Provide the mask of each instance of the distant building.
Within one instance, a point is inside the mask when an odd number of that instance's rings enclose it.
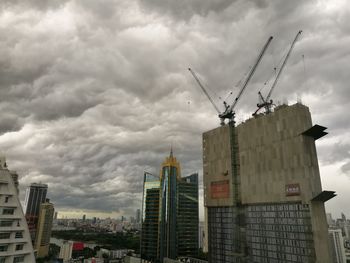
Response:
[[[0,157],[0,262],[10,263],[15,262],[35,263],[34,252],[28,228],[18,196],[18,180],[14,179],[13,174],[17,174],[8,170],[6,164],[5,157]]]
[[[25,216],[27,221],[33,244],[34,244],[38,221],[40,209],[40,205],[45,202],[48,188],[47,184],[32,183],[27,189],[26,191],[25,202],[25,206],[24,210],[25,212]]]
[[[141,214],[140,209],[137,209],[136,212],[136,223],[140,223],[141,221]]]
[[[55,212],[54,216],[54,220],[57,220],[58,218],[58,212]]]
[[[346,263],[346,258],[344,244],[344,240],[342,236],[342,231],[339,229],[329,229],[328,232],[329,232],[329,236],[331,247],[331,251],[332,263]]]
[[[204,222],[200,222],[199,225],[199,239],[198,237],[199,244],[198,242],[199,248],[201,248],[203,250],[205,243],[205,237],[206,233],[205,228],[205,224]]]
[[[326,217],[328,226],[330,227],[334,225],[334,221],[332,217],[332,214],[330,213],[326,213]]]
[[[74,241],[64,241],[60,248],[59,259],[62,259],[64,263],[65,262],[72,258],[73,246]]]
[[[322,191],[315,141],[326,134],[325,127],[317,125],[313,126],[309,109],[300,103],[290,106],[284,105],[276,107],[275,111],[269,114],[259,115],[244,122],[235,127],[233,122],[204,133],[203,141],[204,204],[207,209],[209,263],[233,263],[238,262],[261,263],[295,262],[330,263],[328,236],[324,202],[335,196],[334,191]]]
[[[85,222],[86,220],[86,215],[84,214],[82,218],[82,221]]]
[[[72,254],[72,258],[78,258],[84,256],[84,250],[85,244],[82,242],[75,242],[73,243]]]
[[[345,213],[341,213],[341,219],[337,219],[336,222],[335,227],[340,228],[342,232],[343,238],[344,236],[346,240],[350,240],[350,234],[349,229],[350,231],[350,225],[344,214]]]
[[[121,259],[125,257],[128,253],[133,253],[134,251],[135,250],[125,249],[119,249],[115,250],[111,250],[109,251],[109,255],[111,259]]]
[[[198,253],[198,174],[193,174],[186,177],[181,177],[180,165],[171,151],[170,155],[162,165],[160,177],[145,173],[144,180],[143,212],[142,225],[141,250],[141,257],[145,260],[151,260],[155,262],[163,262],[163,258],[170,258],[175,259],[181,256],[189,256],[196,257]]]
[[[48,256],[50,241],[54,212],[54,208],[53,204],[48,202],[46,202],[41,204],[40,206],[40,210],[37,229],[35,245],[35,249],[37,250],[37,257],[40,258]]]

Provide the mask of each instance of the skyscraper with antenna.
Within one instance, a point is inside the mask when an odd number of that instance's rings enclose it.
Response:
[[[163,262],[163,258],[168,258],[175,259],[182,256],[192,257],[196,257],[198,250],[198,226],[199,222],[198,213],[198,174],[196,173],[182,178],[180,164],[175,157],[171,148],[169,155],[162,164],[159,177],[145,172],[144,179],[142,222],[141,253],[142,259],[149,260],[153,262]]]

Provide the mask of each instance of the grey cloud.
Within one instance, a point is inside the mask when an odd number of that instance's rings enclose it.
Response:
[[[150,1],[136,1],[106,0],[101,2],[77,0],[45,3],[41,1],[2,1],[0,9],[0,20],[6,18],[7,28],[0,27],[0,33],[5,37],[0,40],[0,108],[2,112],[0,119],[0,148],[6,153],[10,168],[19,171],[22,197],[26,186],[32,182],[42,181],[49,184],[49,193],[58,210],[65,209],[104,211],[126,211],[131,214],[140,204],[143,171],[148,171],[158,175],[162,160],[168,155],[171,144],[181,164],[183,176],[196,171],[202,172],[201,133],[219,125],[216,113],[186,69],[193,67],[205,85],[210,87],[212,96],[219,103],[218,96],[225,97],[231,89],[235,96],[240,88],[234,86],[246,73],[269,35],[274,35],[275,39],[237,107],[237,119],[242,120],[254,112],[257,101],[257,93],[287,49],[298,29],[304,30],[301,40],[297,43],[273,96],[274,101],[295,100],[299,96],[309,105],[315,122],[328,127],[330,132],[318,150],[321,164],[338,164],[349,159],[349,142],[346,135],[349,127],[346,114],[349,110],[348,48],[349,40],[345,37],[349,31],[347,20],[349,12],[347,8],[333,7],[326,14],[317,1]],[[339,141],[334,146],[329,141]],[[347,171],[348,166],[344,164],[343,171]],[[47,19],[48,11],[52,20]]]
[[[156,0],[148,1],[142,1],[142,0],[138,3],[148,11],[155,11],[161,14],[168,14],[177,18],[184,19],[188,19],[195,15],[206,16],[210,12],[221,12],[231,5],[233,1],[221,0],[208,0],[202,1],[204,0],[186,1],[185,0],[179,1],[173,1],[169,0],[163,1]]]
[[[350,158],[350,144],[347,142],[343,141],[330,145],[319,146],[319,150],[322,154],[322,156],[321,160],[326,163],[328,164],[332,164],[332,163],[345,161],[345,160]],[[346,168],[347,167],[343,168],[346,169]]]
[[[348,174],[349,176],[350,172],[350,162],[345,163],[347,164],[342,165],[341,169],[343,173]]]
[[[42,11],[46,11],[51,9],[55,9],[61,7],[66,2],[70,0],[53,0],[49,1],[41,0],[28,0],[24,1],[18,0],[2,0],[0,4],[0,10],[3,9],[14,9],[17,11],[24,9],[32,8],[35,9]]]

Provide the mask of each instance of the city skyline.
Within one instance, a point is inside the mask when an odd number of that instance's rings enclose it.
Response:
[[[350,194],[347,189],[350,182],[350,136],[347,112],[350,108],[348,82],[348,24],[350,9],[347,1],[273,1],[208,1],[121,1],[106,0],[103,4],[76,0],[54,1],[46,4],[31,0],[26,2],[6,1],[0,3],[1,32],[4,37],[0,42],[0,51],[3,55],[0,61],[0,85],[2,114],[0,118],[0,150],[6,157],[9,165],[19,173],[20,199],[24,201],[25,188],[34,183],[47,183],[50,190],[49,197],[62,217],[117,217],[134,214],[141,204],[143,171],[159,174],[160,162],[172,144],[178,158],[184,167],[183,174],[199,173],[201,220],[203,204],[201,134],[220,125],[216,113],[186,69],[192,67],[215,99],[226,96],[230,90],[237,94],[236,83],[242,78],[254,61],[254,57],[269,35],[275,36],[271,46],[237,107],[237,122],[248,119],[255,110],[258,99],[257,93],[287,49],[298,30],[304,31],[293,52],[273,95],[274,101],[295,103],[299,99],[310,108],[314,123],[328,127],[329,134],[317,142],[322,188],[336,191],[338,195],[325,206],[336,218],[342,212],[350,218],[350,209],[346,207]],[[266,95],[267,87],[261,91]]]

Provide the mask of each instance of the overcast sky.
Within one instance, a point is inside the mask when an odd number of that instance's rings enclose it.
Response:
[[[198,171],[202,178],[202,160],[201,137],[202,133],[218,126],[219,122],[215,111],[187,70],[190,65],[197,73],[217,103],[230,92],[237,93],[237,85],[246,73],[269,36],[273,35],[274,39],[255,75],[237,107],[237,121],[246,120],[255,110],[259,89],[266,95],[269,86],[264,84],[273,74],[273,68],[278,66],[297,32],[302,29],[303,33],[296,45],[273,95],[274,102],[294,103],[299,99],[310,108],[314,123],[328,127],[329,134],[317,142],[323,189],[336,191],[338,196],[327,203],[327,209],[337,218],[342,210],[350,218],[350,120],[349,116],[350,106],[350,3],[346,0],[292,1],[236,0],[145,0],[141,1],[123,0],[16,0],[1,0],[0,5],[0,151],[6,155],[9,167],[20,174],[21,199],[24,200],[24,190],[31,182],[40,182],[49,184],[49,196],[61,216],[83,216],[118,217],[122,215],[133,215],[140,206],[144,170],[157,174],[172,144],[176,156],[181,162],[183,175]]]

